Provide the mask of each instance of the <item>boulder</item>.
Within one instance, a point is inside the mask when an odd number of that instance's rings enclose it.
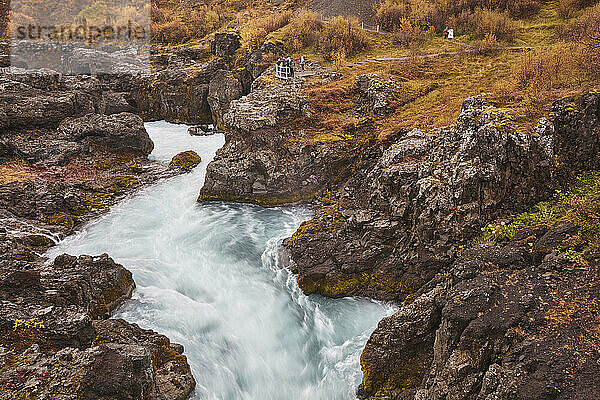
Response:
[[[104,92],[103,96],[106,104],[105,113],[107,115],[117,114],[125,112],[131,113],[134,112],[134,108],[128,103],[123,93],[111,92]]]
[[[195,381],[193,377],[186,357],[182,354],[184,349],[182,345],[171,343],[167,337],[156,333],[150,330],[144,330],[135,324],[131,324],[121,319],[98,320],[93,323],[97,333],[97,342],[108,342],[123,345],[134,345],[146,349],[150,352],[152,363],[152,369],[156,385],[153,395],[164,395],[166,399],[181,400],[187,400],[195,387]]]
[[[215,132],[210,131],[212,130],[206,129],[209,127],[205,126],[201,126],[195,125],[197,126],[190,126],[188,129],[188,133],[193,136],[204,136],[211,135]]]
[[[78,118],[70,118],[63,121],[58,128],[59,137],[67,140],[81,142],[85,143],[86,150],[89,151],[91,146],[98,145],[111,151],[124,151],[135,152],[143,154],[149,154],[153,149],[154,145],[145,129],[144,124],[142,119],[136,115],[128,113],[122,113],[111,115],[91,114]]]
[[[98,80],[92,77],[84,76],[64,76],[55,72],[43,70],[31,72],[16,69],[0,74],[0,78],[4,80],[5,89],[0,91],[0,127],[7,129],[31,129],[37,127],[56,128],[61,121],[68,117],[76,117],[91,113],[104,113],[104,105],[101,86]]]
[[[187,171],[191,170],[201,162],[200,156],[196,152],[189,150],[191,151],[185,151],[180,153],[176,155],[172,158],[171,165],[175,166]]]
[[[92,400],[115,399],[133,400],[150,398],[153,389],[154,379],[150,354],[149,350],[143,346],[116,344],[102,344],[95,349],[92,360],[81,380],[79,391],[83,398]]]

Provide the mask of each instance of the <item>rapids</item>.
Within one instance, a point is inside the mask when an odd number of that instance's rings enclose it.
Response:
[[[198,205],[196,198],[205,176],[206,165],[225,141],[222,134],[196,138],[187,134],[187,126],[154,121],[145,125],[155,145],[151,158],[167,162],[180,151],[195,150],[202,158],[202,163],[190,173],[161,181],[140,191],[116,205],[104,216],[50,250],[47,256],[52,257],[65,252],[76,255],[106,253],[133,272],[137,287],[132,299],[125,303],[114,316],[167,335],[172,341],[183,344],[197,383],[195,399],[235,400],[244,399],[309,399],[314,400],[355,399],[354,392],[362,377],[359,362],[360,353],[379,320],[394,311],[392,306],[362,299],[349,298],[333,300],[314,295],[306,296],[298,289],[294,276],[279,264],[278,242],[293,233],[302,221],[310,218],[310,210],[302,207],[264,209],[258,206],[221,203]]]

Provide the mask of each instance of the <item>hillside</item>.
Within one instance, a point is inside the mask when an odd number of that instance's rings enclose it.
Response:
[[[362,22],[372,25],[375,23],[374,6],[377,2],[374,0],[322,0],[312,0],[308,7],[310,9],[328,18],[338,16],[355,16]]]

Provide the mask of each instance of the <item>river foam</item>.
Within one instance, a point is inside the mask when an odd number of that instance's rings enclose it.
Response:
[[[359,356],[368,338],[380,319],[394,311],[392,306],[361,299],[348,298],[333,300],[314,295],[306,296],[298,289],[294,276],[278,263],[278,244],[310,216],[310,210],[302,207],[264,209],[257,206],[222,203],[198,204],[196,198],[205,176],[206,165],[225,141],[222,134],[196,138],[188,135],[186,126],[155,122],[145,125],[156,147],[150,157],[167,162],[179,151],[194,150],[202,157],[202,163],[190,173],[166,180],[146,188],[115,206],[103,217],[50,250],[48,256],[53,257],[64,252],[77,255],[107,253],[133,272],[137,287],[132,299],[124,304],[115,316],[167,335],[173,341],[183,344],[197,383],[195,399],[278,399],[353,399],[355,389],[361,378]]]

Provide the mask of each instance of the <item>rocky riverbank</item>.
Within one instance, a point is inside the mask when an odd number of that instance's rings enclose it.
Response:
[[[149,161],[147,157],[154,147],[139,116],[128,112],[106,113],[110,97],[96,78],[83,76],[71,77],[48,71],[29,72],[10,70],[0,75],[0,127],[0,273],[0,398],[115,399],[186,399],[194,389],[195,383],[182,348],[165,337],[121,320],[109,320],[111,313],[124,300],[130,297],[135,286],[130,272],[106,255],[73,257],[63,254],[50,264],[41,255],[50,247],[108,209],[110,205],[144,185],[181,173],[180,168]]]
[[[402,100],[402,83],[380,80],[375,76],[359,76],[351,92],[343,92],[351,101],[347,109],[360,119],[348,135],[329,142],[305,128],[318,109],[315,97],[324,94],[313,89],[324,77],[279,82],[266,75],[256,81],[250,94],[232,103],[224,118],[228,141],[211,164],[199,200],[227,200],[252,202],[268,206],[310,199],[317,204],[316,216],[302,225],[286,244],[292,267],[298,274],[298,285],[306,292],[332,297],[358,296],[397,301],[403,305],[398,313],[380,322],[361,358],[364,378],[358,394],[365,399],[388,399],[597,398],[593,379],[598,372],[596,303],[598,299],[597,236],[581,239],[593,229],[595,211],[580,211],[584,222],[572,223],[567,218],[548,220],[542,205],[536,219],[513,227],[511,232],[489,243],[480,238],[492,221],[501,221],[526,210],[538,202],[555,198],[555,191],[571,187],[580,173],[599,170],[600,97],[596,92],[556,101],[548,117],[540,120],[531,133],[524,133],[509,110],[496,107],[485,95],[465,100],[456,125],[432,131],[402,131],[384,140],[373,138],[373,124]]]

